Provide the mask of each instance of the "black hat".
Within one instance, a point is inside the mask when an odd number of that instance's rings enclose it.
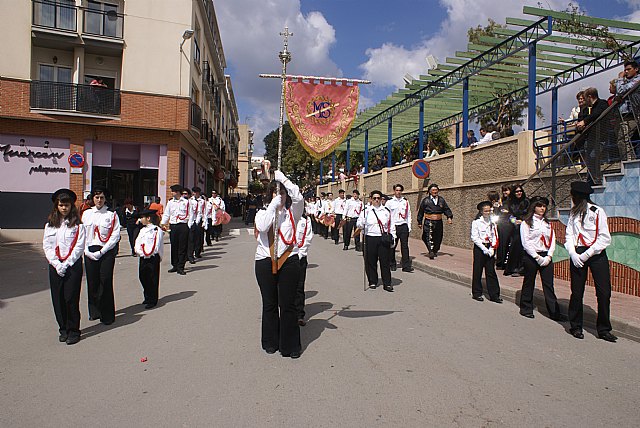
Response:
[[[61,195],[66,194],[71,200],[71,201],[73,205],[77,201],[77,197],[76,193],[69,189],[63,188],[56,191],[52,194],[52,202],[56,203],[55,202]]]
[[[549,206],[549,199],[545,197],[537,196],[535,196],[530,199],[530,206],[534,206],[539,203],[545,205],[545,206]]]
[[[102,186],[97,186],[93,188],[91,192],[91,196],[92,198],[98,193],[102,193],[108,200],[111,196],[111,193],[106,187]]]
[[[189,197],[192,193],[191,190],[187,187],[186,187],[182,188],[182,190],[183,194],[184,192],[188,193]]]
[[[477,204],[477,210],[480,211],[486,206],[492,207],[492,202],[487,200],[488,201],[483,201]]]
[[[142,217],[149,217],[153,216],[157,214],[157,210],[149,209],[146,209],[136,212],[135,216],[139,218]]]
[[[173,192],[181,192],[183,188],[184,187],[178,184],[175,184],[170,187],[170,190]]]
[[[194,186],[191,190],[194,192],[201,193],[201,188],[197,186]]]
[[[588,195],[593,193],[593,189],[592,188],[587,182],[579,181],[575,181],[571,183],[571,192],[573,192]]]
[[[436,188],[439,189],[438,185],[434,183],[433,183],[428,186],[428,190],[429,192],[432,188]]]

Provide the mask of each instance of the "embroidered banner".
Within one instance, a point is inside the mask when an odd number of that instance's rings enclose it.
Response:
[[[311,83],[290,80],[285,83],[285,102],[287,113],[291,127],[306,150],[316,159],[321,159],[333,151],[344,139],[351,129],[357,110],[359,95],[359,89],[357,85],[350,86],[345,84],[339,85],[335,84]]]

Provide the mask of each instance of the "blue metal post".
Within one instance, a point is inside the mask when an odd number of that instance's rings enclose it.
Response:
[[[457,149],[460,145],[460,122],[457,122],[456,125],[456,130],[455,128],[456,134],[455,139],[456,143],[456,147]]]
[[[351,170],[350,161],[350,139],[348,139],[347,142],[346,160],[346,164],[345,168],[346,168],[345,174],[348,175],[349,175]]]
[[[536,129],[536,78],[537,80],[536,71],[536,42],[529,43],[528,77],[528,130],[532,131]]]
[[[557,152],[557,145],[558,137],[557,139],[558,128],[557,123],[558,125],[558,91],[557,87],[553,87],[551,91],[552,98],[551,105],[552,113],[551,111],[552,129],[552,144],[551,153],[554,154]]]
[[[388,122],[388,131],[387,152],[387,167],[391,167],[392,165],[392,117],[389,117]]]
[[[323,159],[320,159],[320,168],[319,166],[320,173],[320,185],[323,185],[324,183],[323,163]]]
[[[368,130],[369,129],[365,130],[364,145],[364,162],[365,174],[370,172],[369,171],[369,137],[368,139],[369,134]]]
[[[426,131],[425,133],[424,135],[425,139],[426,143],[427,141],[427,147],[428,145],[428,141],[429,135]],[[430,150],[427,154],[429,155],[430,154]]]
[[[462,143],[462,147],[467,147],[469,143],[468,142],[468,138],[467,133],[468,135],[469,119],[469,83],[468,77],[463,80],[463,99],[462,120],[463,128]]]
[[[424,155],[423,156],[424,146],[424,100],[421,100],[419,106],[419,127],[418,150],[418,159],[423,159]]]
[[[334,150],[332,157],[332,170],[331,181],[334,182],[335,182],[335,178],[336,160],[336,154]]]

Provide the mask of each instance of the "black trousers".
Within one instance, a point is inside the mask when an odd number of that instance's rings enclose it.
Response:
[[[99,319],[104,323],[112,323],[115,319],[115,304],[113,286],[113,275],[115,260],[118,250],[118,245],[107,252],[97,261],[90,259],[85,256],[85,265],[88,293],[88,307],[90,319]],[[92,252],[99,251],[101,247],[97,246],[91,246],[87,249]]]
[[[342,219],[342,214],[335,214],[335,220],[334,225],[332,229],[332,238],[335,242],[337,245],[339,242],[339,225]],[[344,236],[343,239],[344,241]]]
[[[171,263],[174,268],[179,269],[184,269],[187,258],[189,228],[186,223],[178,223],[176,224],[171,224],[170,236],[171,250]]]
[[[378,278],[377,266],[379,262],[382,281],[384,286],[388,286],[391,285],[391,273],[389,260],[391,249],[382,245],[381,238],[380,236],[367,236],[365,238],[365,247],[364,251],[365,259],[365,269],[369,285],[377,286]]]
[[[598,310],[597,315],[596,327],[598,334],[609,332],[613,329],[610,322],[610,309],[611,287],[608,258],[605,250],[600,253],[589,258],[582,268],[575,267],[570,261],[571,289],[571,294],[568,312],[568,316],[570,323],[572,329],[581,329],[583,324],[583,298],[588,272],[590,269],[595,284]],[[587,250],[587,247],[576,247],[576,253],[581,254]]]
[[[508,252],[509,244],[510,237],[514,230],[514,226],[509,220],[502,220],[498,222],[497,227],[498,235],[499,239],[499,243],[496,255],[496,267],[504,267],[506,262],[507,252]]]
[[[395,244],[390,256],[390,265],[395,268],[397,266],[395,254],[395,250],[400,242],[401,252],[401,265],[402,269],[407,269],[411,268],[411,259],[410,259],[408,242],[409,234],[409,229],[407,224],[396,225],[396,237]]]
[[[505,267],[504,271],[505,275],[509,275],[515,272],[519,272],[522,268],[522,263],[524,251],[521,240],[520,231],[520,225],[516,225],[513,230],[512,234],[510,236],[507,258]]]
[[[422,239],[426,246],[429,252],[436,254],[440,249],[443,237],[443,220],[432,220],[424,219]]]
[[[353,232],[356,227],[357,218],[352,218],[344,224],[343,229],[343,237],[344,247],[347,248],[349,246]],[[360,245],[360,236],[359,234],[354,237],[354,242],[357,249]]]
[[[328,238],[328,226],[327,226],[322,222],[318,222],[318,231],[320,235],[326,239]]]
[[[213,230],[212,219],[207,219],[207,228],[205,231],[206,242],[208,246],[212,246]]]
[[[136,224],[127,224],[126,227],[130,245],[132,253],[134,253],[134,251],[135,241],[138,235],[140,229],[138,225]]]
[[[158,295],[160,275],[160,258],[158,254],[156,254],[148,258],[140,257],[139,260],[139,279],[143,288],[144,304],[157,304],[158,300]]]
[[[479,297],[483,295],[483,289],[481,280],[483,271],[484,271],[486,280],[487,290],[490,299],[494,300],[500,297],[500,289],[497,275],[495,269],[495,258],[487,256],[477,245],[474,245],[473,252],[472,285],[472,293],[473,297]]]
[[[305,303],[305,286],[307,266],[308,266],[307,256],[303,256],[305,257],[300,257],[299,261],[300,267],[299,274],[298,287],[297,285],[295,304],[298,316],[298,319],[304,319],[305,315],[304,307]]]
[[[195,257],[200,257],[202,253],[203,247],[204,229],[199,225],[194,223],[189,230],[189,234],[187,248],[187,258],[191,260]]]
[[[524,269],[524,277],[521,291],[520,302],[520,314],[532,314],[534,308],[533,301],[536,277],[539,271],[542,284],[542,288],[545,300],[546,309],[550,317],[554,319],[561,315],[560,309],[554,289],[554,283],[553,262],[546,266],[542,267],[529,254],[525,253],[523,257]],[[542,257],[546,257],[546,251],[537,253]]]
[[[318,223],[314,215],[309,215],[310,221],[311,219],[312,231],[315,234],[319,233],[318,232]]]
[[[60,277],[57,273],[56,269],[49,265],[49,280],[50,284],[52,301],[56,320],[59,326],[59,333],[78,336],[80,335],[80,322],[81,316],[79,306],[82,276],[83,274],[82,257],[66,270],[64,277]]]
[[[263,349],[279,349],[284,356],[301,350],[300,330],[297,322],[298,318],[295,301],[299,278],[300,263],[297,254],[288,258],[276,275],[272,274],[270,257],[255,261],[255,271],[256,279],[262,295],[262,330],[261,341]]]

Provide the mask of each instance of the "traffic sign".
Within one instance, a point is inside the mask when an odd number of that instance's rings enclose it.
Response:
[[[429,177],[430,171],[430,166],[428,161],[422,160],[418,160],[414,162],[412,167],[412,171],[415,177],[419,179],[425,179]]]
[[[83,167],[85,163],[85,159],[83,155],[82,154],[78,152],[73,152],[75,153],[70,154],[68,158],[68,162],[71,167],[74,168],[81,168]]]

